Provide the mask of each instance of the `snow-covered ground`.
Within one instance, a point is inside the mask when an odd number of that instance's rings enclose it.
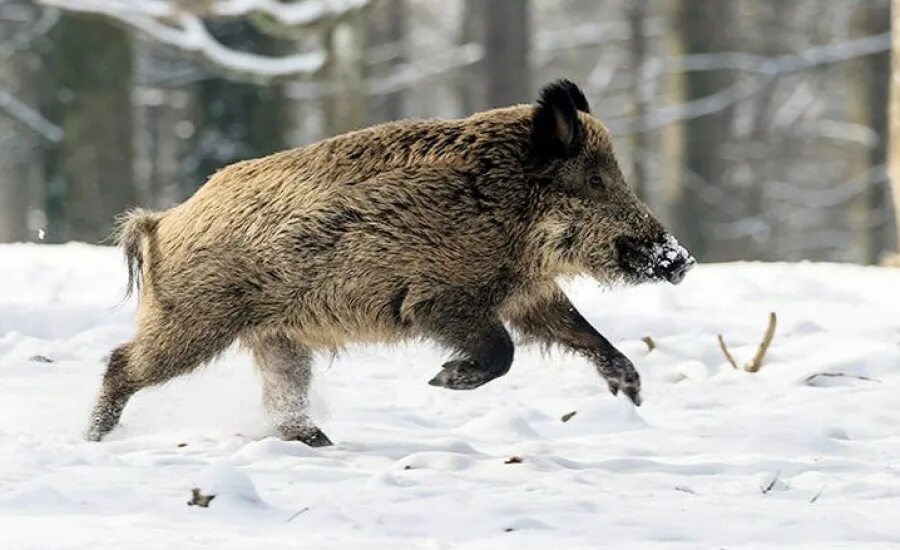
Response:
[[[636,410],[624,397],[613,398],[588,364],[578,358],[522,347],[509,375],[472,392],[453,392],[426,385],[441,365],[441,353],[426,345],[357,348],[319,363],[314,417],[337,445],[319,450],[274,439],[261,410],[259,383],[249,356],[235,349],[202,372],[134,397],[120,426],[104,443],[86,443],[80,437],[104,367],[103,355],[133,332],[133,302],[117,308],[126,276],[117,250],[73,244],[64,246],[0,245],[0,548],[573,548],[619,548],[898,547],[900,543],[900,270],[821,264],[739,264],[699,266],[680,287],[652,286],[604,292],[586,280],[571,284],[571,296],[587,317],[635,362],[643,377],[645,404]],[[755,374],[732,370],[717,347],[716,334],[722,332],[738,362],[747,362],[759,343],[771,310],[779,315],[778,329],[762,370]],[[207,508],[186,505],[194,488],[216,496]],[[641,338],[650,334],[659,346],[649,353]],[[813,378],[818,372],[847,375]]]

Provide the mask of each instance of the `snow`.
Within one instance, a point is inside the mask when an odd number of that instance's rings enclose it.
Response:
[[[51,8],[106,17],[132,28],[159,42],[196,55],[230,74],[262,80],[316,73],[326,64],[326,53],[320,48],[312,51],[281,56],[268,56],[239,51],[225,46],[210,34],[203,19],[196,13],[184,8],[183,3],[168,0],[64,0],[38,0],[39,4]],[[330,18],[336,19],[352,11],[363,8],[370,0],[307,0],[303,2],[285,3],[273,0],[221,0],[209,4],[209,15],[215,18],[236,18],[263,15],[269,19],[271,24],[294,28],[314,25]],[[54,141],[52,132],[50,128],[45,131]]]
[[[635,362],[643,378],[644,405],[636,409],[623,397],[612,397],[587,363],[574,357],[520,347],[511,373],[473,392],[454,392],[426,385],[441,365],[442,353],[428,345],[354,348],[316,367],[314,418],[337,445],[316,449],[276,439],[263,414],[258,379],[249,356],[235,348],[204,371],[134,397],[120,425],[102,444],[80,439],[104,367],[103,356],[133,332],[133,301],[117,307],[125,282],[124,264],[115,249],[72,245],[0,245],[0,548],[468,548],[726,548],[803,547],[890,548],[900,543],[900,406],[900,271],[835,264],[729,264],[697,266],[680,286],[654,285],[604,292],[589,280],[574,281],[567,287],[578,308]],[[778,329],[761,372],[751,374],[728,367],[717,345],[716,334],[722,332],[739,364],[751,357],[763,334],[769,310],[778,313]],[[193,488],[215,496],[208,508],[187,505]],[[641,338],[651,334],[658,347],[649,353]]]

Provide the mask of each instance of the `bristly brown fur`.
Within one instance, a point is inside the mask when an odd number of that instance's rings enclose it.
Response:
[[[589,111],[585,97],[572,82],[562,81],[546,87],[537,106],[519,106],[483,112],[462,120],[401,121],[356,131],[305,147],[231,165],[215,174],[191,199],[165,212],[132,211],[123,218],[119,240],[129,264],[129,289],[140,289],[138,332],[117,368],[125,374],[130,392],[191,371],[239,338],[265,360],[260,366],[268,380],[292,380],[285,369],[308,372],[309,351],[338,348],[350,342],[395,342],[427,337],[453,350],[459,376],[441,384],[481,384],[479,367],[498,377],[512,362],[512,344],[501,320],[541,342],[560,344],[599,357],[603,341],[577,314],[559,290],[555,277],[585,273],[607,281],[619,277],[613,242],[622,234],[651,240],[662,234],[662,227],[628,188],[617,166],[608,132]],[[305,401],[273,382],[265,397],[273,409]],[[292,432],[322,442],[294,418]],[[104,395],[122,395],[116,388],[104,388]],[[547,318],[547,310],[571,319]]]

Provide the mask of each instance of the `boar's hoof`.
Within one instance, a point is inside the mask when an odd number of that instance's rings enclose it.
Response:
[[[442,387],[455,390],[469,390],[474,389],[498,377],[470,360],[453,360],[444,364],[442,370],[432,379],[428,382],[430,386]]]
[[[299,434],[294,434],[283,439],[290,441],[299,441],[311,447],[324,447],[333,445],[332,441],[319,428],[315,427],[312,429]]]
[[[617,395],[620,390],[637,406],[641,406],[642,400],[640,393],[640,379],[638,374],[632,363],[625,356],[617,356],[617,357],[601,359],[598,363],[598,370],[607,382],[610,391],[613,395]]]
[[[622,392],[630,399],[635,406],[640,406],[642,402],[642,399],[639,388],[632,386],[626,386],[622,388]],[[620,388],[616,382],[612,381],[608,381],[609,388],[612,394],[616,396]]]

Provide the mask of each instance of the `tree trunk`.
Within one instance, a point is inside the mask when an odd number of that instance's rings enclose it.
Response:
[[[134,42],[136,75],[133,96],[135,179],[138,202],[143,206],[155,209],[165,209],[184,200],[198,183],[199,176],[190,169],[189,154],[196,136],[200,109],[195,87],[167,80],[171,75],[190,79],[193,72],[201,70],[191,62],[180,58],[169,49],[146,39],[138,38]]]
[[[683,158],[685,150],[685,124],[669,124],[658,130],[660,158],[659,168],[658,197],[651,197],[650,206],[655,210],[666,227],[679,228],[682,222],[678,212],[678,203],[681,196],[681,187],[683,179]],[[661,55],[677,58],[683,55],[685,45],[682,40],[679,20],[681,5],[677,2],[671,2],[657,8],[665,21],[665,31],[661,40]],[[686,87],[684,83],[685,72],[675,71],[664,76],[661,83],[662,102],[672,105],[682,104],[685,100]]]
[[[854,232],[857,236],[854,240],[859,242],[857,258],[864,263],[877,264],[884,253],[888,251],[893,237],[892,233],[890,200],[887,179],[879,168],[887,164],[887,138],[888,100],[890,73],[890,52],[884,52],[863,57],[851,67],[854,80],[851,84],[857,90],[855,102],[858,106],[854,113],[858,118],[858,123],[871,129],[875,140],[868,151],[864,151],[864,169],[859,172],[867,175],[861,183],[865,188],[853,209],[860,211],[853,221]],[[861,36],[875,35],[890,31],[890,3],[874,1],[860,4],[857,13],[856,31]]]
[[[405,0],[384,0],[369,11],[370,30],[369,41],[372,48],[380,48],[385,59],[375,63],[372,72],[382,75],[389,75],[408,60],[406,44],[407,22],[407,13],[408,7]],[[372,99],[368,120],[369,124],[401,119],[406,113],[404,102],[404,91],[394,91]]]
[[[466,116],[483,109],[485,105],[484,94],[484,83],[482,78],[484,59],[470,66],[460,69],[455,79],[455,86],[458,96],[460,116]],[[484,0],[464,0],[461,24],[457,41],[458,45],[463,45],[474,42],[480,42],[483,46],[484,28]]]
[[[30,202],[29,181],[26,174],[29,145],[26,140],[9,131],[13,124],[10,120],[0,116],[0,242],[15,242],[31,240],[28,222],[28,215]],[[17,127],[12,132],[20,131]]]
[[[632,185],[638,197],[647,200],[647,180],[646,157],[649,153],[648,148],[648,134],[642,130],[652,98],[648,92],[649,85],[644,81],[644,68],[647,56],[647,44],[645,28],[647,13],[647,0],[632,0],[628,15],[631,32],[631,53],[630,57],[631,91],[633,104],[632,153]]]
[[[191,117],[198,122],[189,141],[191,148],[185,155],[187,165],[185,169],[190,188],[182,190],[184,195],[190,195],[212,174],[221,168],[237,161],[260,157],[285,149],[288,145],[288,132],[294,128],[294,112],[281,83],[263,85],[232,81],[222,77],[204,79],[196,85],[195,90],[199,113],[191,113]],[[263,34],[247,21],[228,21],[209,26],[215,37],[230,47],[250,49],[276,55],[290,45],[286,42]]]
[[[48,216],[51,223],[47,238],[56,242],[71,240],[98,242],[110,236],[116,216],[136,202],[133,173],[131,99],[131,80],[132,64],[130,39],[126,32],[104,20],[67,14],[62,16],[54,31],[54,41],[50,66],[62,99],[57,118],[64,131],[64,137],[56,152],[56,175],[47,194]]]
[[[485,58],[482,66],[486,87],[486,101],[488,107],[502,107],[514,104],[530,102],[532,95],[529,56],[530,23],[529,0],[492,0],[481,4],[484,15],[484,34]]]
[[[30,181],[30,173],[38,163],[34,154],[37,144],[34,136],[4,112],[0,111],[0,242],[30,241],[31,234],[29,230],[28,217],[31,204]],[[4,84],[5,91],[19,98],[24,98],[29,96],[20,60],[17,54],[11,53],[0,58],[0,83]],[[0,20],[0,31],[4,25]]]
[[[362,47],[364,39],[363,13],[359,12],[349,15],[327,31],[327,40],[329,56],[326,72],[329,89],[326,104],[326,116],[327,134],[331,136],[364,127],[366,120],[367,95],[365,89],[365,75]]]
[[[893,199],[896,235],[896,246],[900,248],[900,0],[892,0],[891,17],[892,46],[891,63],[891,71],[889,127],[890,136],[888,157],[889,167],[889,174]],[[900,267],[900,249],[894,258],[893,262]]]
[[[724,150],[728,145],[730,130],[731,108],[719,112],[688,120],[685,124],[683,147],[684,169],[675,203],[675,231],[688,247],[701,261],[710,257],[715,237],[701,220],[708,220],[712,205],[703,199],[709,195],[707,188],[719,185],[726,170]],[[682,51],[685,55],[727,52],[733,45],[731,41],[737,14],[736,2],[713,0],[681,0],[678,27],[681,32]],[[690,71],[683,76],[684,101],[689,102],[722,91],[734,82],[732,71],[712,70],[708,71]]]

